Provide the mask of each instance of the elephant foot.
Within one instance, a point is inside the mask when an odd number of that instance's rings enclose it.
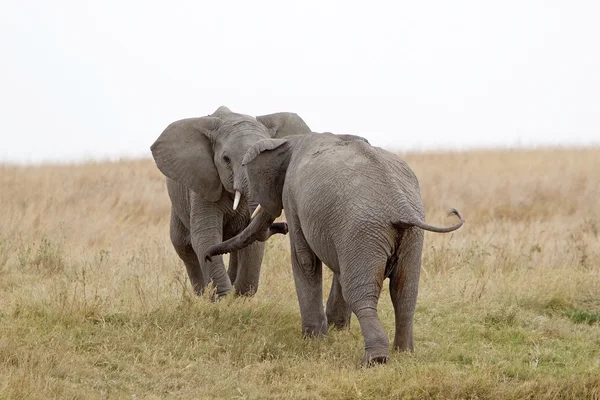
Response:
[[[303,326],[302,332],[304,338],[314,338],[323,337],[327,335],[328,329],[326,322],[316,325],[307,325]]]
[[[350,328],[350,320],[348,319],[337,319],[329,320],[328,318],[328,322],[330,326],[337,330],[346,330]]]
[[[413,349],[412,343],[410,346],[406,345],[394,345],[394,350],[400,352],[414,352],[414,347]]]
[[[215,293],[211,294],[210,299],[211,302],[214,303],[218,302],[219,301],[223,298],[229,294],[229,291],[228,293],[224,293],[220,294]]]
[[[404,352],[402,351],[413,352],[414,350],[413,337],[412,330],[408,331],[397,331],[395,336],[394,345],[394,349],[397,351]]]
[[[381,348],[379,349],[370,349],[366,350],[361,363],[362,366],[369,367],[373,366],[377,364],[385,364],[389,359],[389,348]]]
[[[339,315],[339,312],[338,315],[330,314],[327,315],[327,317],[328,325],[333,327],[335,329],[340,330],[349,329],[350,327],[350,320],[351,314],[349,313],[346,315]]]
[[[233,292],[233,288],[231,287],[225,290],[219,291],[218,291],[213,288],[211,291],[210,296],[210,301],[214,303],[214,302],[218,302],[220,300],[224,297],[227,296]]]
[[[256,294],[256,290],[254,287],[250,286],[247,287],[245,286],[241,287],[235,287],[235,296],[238,297],[251,297],[255,295]]]

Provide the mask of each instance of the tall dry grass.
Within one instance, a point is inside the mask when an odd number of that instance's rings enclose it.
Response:
[[[460,210],[467,222],[457,233],[444,235],[427,233],[415,326],[415,354],[393,354],[388,365],[369,369],[357,367],[364,348],[355,317],[350,331],[333,331],[323,340],[303,340],[300,335],[300,319],[291,274],[287,236],[269,240],[258,294],[251,299],[227,298],[216,304],[192,295],[183,267],[168,240],[169,203],[162,177],[151,160],[27,167],[0,166],[0,398],[309,398],[600,398],[600,148],[409,154],[403,155],[419,177],[429,223],[452,223],[444,217],[450,206]],[[386,288],[379,302],[379,312],[387,332],[393,333],[393,311]]]

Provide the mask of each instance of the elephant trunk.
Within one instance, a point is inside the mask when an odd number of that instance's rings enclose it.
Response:
[[[243,249],[256,241],[264,241],[274,234],[286,234],[288,230],[286,223],[273,223],[275,218],[267,212],[263,210],[251,222],[242,232],[228,240],[208,248],[204,255],[205,260],[210,262],[213,256],[229,253]]]

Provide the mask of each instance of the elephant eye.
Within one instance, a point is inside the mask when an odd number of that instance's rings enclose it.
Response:
[[[230,160],[229,156],[225,155],[223,155],[223,160],[226,164],[230,164],[231,162],[231,158]]]

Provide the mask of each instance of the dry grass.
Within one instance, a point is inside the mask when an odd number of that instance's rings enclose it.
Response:
[[[150,160],[89,164],[73,166],[0,167],[0,398],[363,398],[549,398],[600,398],[600,148],[577,150],[497,151],[405,155],[420,179],[429,223],[445,224],[445,210],[456,206],[468,223],[453,235],[427,234],[415,327],[415,354],[393,354],[388,365],[369,369],[358,368],[364,345],[354,317],[350,331],[334,331],[323,340],[303,340],[300,335],[300,322],[289,262],[287,237],[269,240],[259,292],[253,299],[227,298],[217,304],[192,296],[184,269],[168,240],[169,203],[162,177]],[[393,334],[393,311],[386,288],[378,305],[385,328]]]

